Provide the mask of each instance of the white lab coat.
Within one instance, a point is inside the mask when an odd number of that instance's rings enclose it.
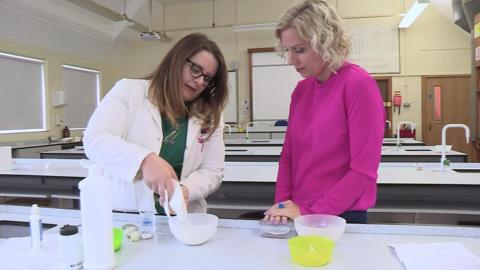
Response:
[[[110,90],[93,114],[85,131],[83,141],[88,158],[106,170],[113,177],[113,209],[124,211],[145,211],[154,209],[153,192],[142,180],[134,180],[145,157],[152,152],[159,154],[163,139],[161,118],[158,108],[150,102],[147,95],[150,82],[146,80],[122,79]],[[181,184],[187,186],[190,195],[188,208],[188,212],[206,212],[206,203],[205,198],[219,188],[223,177],[225,153],[223,138],[223,123],[218,127],[207,141],[202,142],[209,134],[201,134],[201,122],[193,117],[188,120],[188,129],[184,159],[181,175]]]

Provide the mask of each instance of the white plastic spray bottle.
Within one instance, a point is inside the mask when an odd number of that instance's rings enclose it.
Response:
[[[31,246],[32,250],[37,251],[41,249],[42,235],[42,221],[40,213],[40,210],[37,204],[33,204],[31,208],[31,213],[29,218],[30,222],[30,226]]]

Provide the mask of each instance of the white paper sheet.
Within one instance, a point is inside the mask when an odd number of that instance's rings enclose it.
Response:
[[[399,259],[407,270],[459,270],[480,270],[480,258],[478,257],[465,247],[462,243],[456,242],[445,242],[441,243],[412,243],[392,244],[388,245],[394,249]]]

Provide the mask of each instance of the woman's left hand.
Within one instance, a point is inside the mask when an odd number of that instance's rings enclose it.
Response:
[[[288,201],[278,203],[269,208],[265,213],[265,215],[264,222],[276,224],[285,223],[289,220],[287,219],[292,219],[292,220],[296,217],[301,215],[300,209],[299,208],[297,204],[290,200],[286,200]]]

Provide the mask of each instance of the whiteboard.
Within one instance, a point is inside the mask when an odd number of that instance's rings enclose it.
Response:
[[[360,66],[370,73],[400,73],[399,32],[397,19],[384,18],[386,19],[376,19],[377,24],[372,24],[371,21],[362,22],[362,20],[352,21],[348,22],[348,27],[352,40],[352,46],[348,60]]]
[[[292,66],[286,65],[284,60],[274,52],[254,52],[251,59],[252,77],[252,87],[251,91],[252,99],[252,121],[287,119],[288,117],[291,94],[299,80],[303,79],[294,69]],[[348,20],[348,26],[349,32],[352,38],[352,47],[348,60],[359,65],[370,73],[400,73],[400,67],[398,17],[387,18],[375,18],[375,21],[364,19],[356,19]]]
[[[298,82],[303,79],[295,70],[293,66],[287,65],[276,65],[272,66],[262,66],[252,67],[252,113],[253,121],[273,120],[288,119],[289,110],[291,95]]]
[[[237,76],[237,72],[236,70],[234,71],[228,71],[228,87],[229,91],[228,98],[228,102],[223,112],[224,122],[227,123],[238,123],[238,93]]]

